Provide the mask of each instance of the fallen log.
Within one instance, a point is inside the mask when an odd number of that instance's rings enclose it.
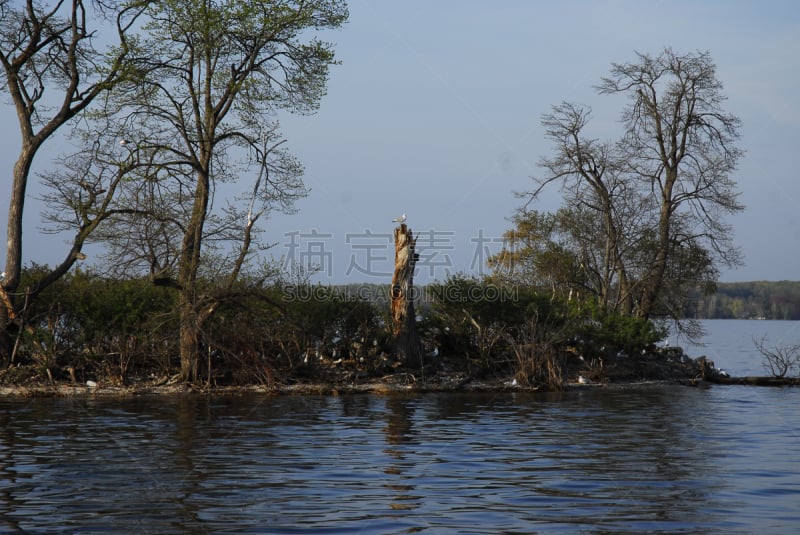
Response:
[[[704,378],[706,382],[727,385],[774,386],[800,386],[800,377],[790,377],[758,376],[726,377],[726,376],[709,374]]]

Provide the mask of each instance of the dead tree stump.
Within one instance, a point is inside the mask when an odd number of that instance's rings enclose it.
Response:
[[[408,367],[423,367],[423,352],[419,336],[416,327],[416,320],[414,308],[414,298],[413,277],[415,264],[419,256],[415,253],[416,240],[411,230],[402,222],[394,231],[395,253],[395,267],[391,287],[391,300],[392,332],[394,339],[394,354]]]

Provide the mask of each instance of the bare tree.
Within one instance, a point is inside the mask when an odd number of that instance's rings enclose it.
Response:
[[[580,243],[579,262],[593,281],[592,288],[604,307],[611,309],[622,308],[630,312],[631,300],[628,272],[624,256],[626,244],[624,237],[625,228],[630,219],[630,208],[638,194],[631,186],[627,177],[620,172],[620,163],[613,145],[585,137],[584,131],[590,119],[591,109],[564,102],[542,117],[542,124],[546,130],[546,136],[554,143],[554,156],[540,159],[540,166],[549,172],[546,176],[536,179],[537,187],[530,195],[534,199],[544,187],[554,182],[560,183],[573,217],[562,217],[566,227],[573,228],[572,234]],[[589,215],[588,227],[581,230],[578,225]],[[561,215],[568,216],[563,210]]]
[[[618,145],[625,172],[630,173],[655,195],[658,205],[652,261],[643,279],[636,312],[639,316],[647,318],[658,312],[659,300],[663,295],[677,232],[705,250],[714,262],[732,266],[740,262],[739,251],[732,245],[732,229],[724,221],[725,215],[742,210],[734,182],[730,176],[743,152],[735,145],[741,124],[737,117],[724,111],[722,105],[725,99],[715,66],[708,52],[678,54],[668,47],[657,56],[637,53],[638,62],[612,65],[611,74],[597,87],[601,94],[621,93],[629,96],[629,103],[621,117],[627,132]]]
[[[767,346],[768,341],[766,335],[757,340],[754,336],[753,342],[757,349],[762,355],[764,359],[764,366],[769,373],[774,377],[778,377],[782,378],[791,373],[800,374],[800,344],[786,345],[778,346],[771,348]]]
[[[582,284],[608,309],[645,318],[658,317],[683,318],[685,297],[699,285],[710,288],[718,275],[720,265],[735,265],[740,261],[738,249],[732,244],[732,230],[723,217],[744,208],[737,201],[738,194],[730,176],[743,152],[735,146],[740,125],[739,119],[722,111],[722,85],[717,78],[715,67],[707,53],[679,55],[667,48],[657,57],[640,54],[636,63],[613,64],[610,77],[604,78],[597,90],[602,94],[623,93],[631,99],[623,114],[624,136],[616,142],[602,142],[585,134],[591,115],[588,108],[565,102],[556,106],[541,119],[548,139],[554,143],[554,154],[539,161],[546,174],[535,179],[536,187],[526,194],[533,200],[546,187],[554,183],[562,188],[565,204],[554,221],[565,251],[560,266],[570,257],[580,270],[569,279],[571,285]],[[687,334],[695,328],[686,322]]]
[[[148,2],[122,2],[112,1],[93,3],[90,9],[83,0],[61,1],[48,5],[30,0],[23,2],[1,0],[0,5],[0,59],[4,84],[16,112],[20,131],[21,149],[13,168],[9,201],[5,277],[2,283],[3,292],[12,295],[18,290],[23,256],[23,215],[32,165],[41,147],[62,127],[87,108],[100,95],[111,88],[126,74],[125,63],[128,52],[128,34]],[[3,305],[0,309],[0,361],[8,362],[11,345],[8,329],[14,311]],[[82,242],[76,241],[62,264],[39,285],[52,281],[65,272],[79,256]],[[117,40],[108,53],[95,49],[94,44],[102,27],[112,30]]]

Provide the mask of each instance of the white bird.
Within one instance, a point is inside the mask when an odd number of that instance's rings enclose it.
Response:
[[[1,274],[0,272],[0,281],[4,280],[6,277],[6,273],[4,270]]]
[[[119,145],[123,147],[125,147],[128,143],[129,142],[125,139],[120,139],[119,141]]]
[[[592,382],[588,380],[588,379],[582,376],[579,376],[578,379],[578,383],[581,384],[588,384]]]
[[[401,216],[396,218],[391,221],[393,222],[402,223],[406,221],[406,215],[404,212]]]

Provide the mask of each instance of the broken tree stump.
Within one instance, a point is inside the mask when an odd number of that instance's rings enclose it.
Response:
[[[414,298],[413,277],[415,265],[418,257],[415,251],[416,240],[412,232],[404,222],[394,229],[395,255],[395,267],[391,287],[391,300],[392,332],[394,339],[394,351],[396,356],[406,365],[410,367],[423,367],[423,352],[419,336],[416,327],[416,320],[414,308]]]

